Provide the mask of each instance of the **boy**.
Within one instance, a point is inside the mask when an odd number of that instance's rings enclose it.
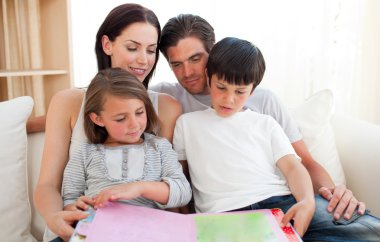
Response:
[[[174,147],[178,154],[180,159],[187,160],[194,193],[195,208],[197,212],[221,212],[225,211],[279,207],[287,212],[282,222],[286,223],[292,219],[296,230],[301,236],[305,233],[314,213],[315,205],[312,183],[309,174],[297,157],[287,137],[278,123],[269,116],[256,113],[248,109],[244,110],[244,104],[262,79],[265,69],[265,62],[259,49],[247,41],[235,38],[225,38],[216,44],[210,53],[207,65],[208,84],[210,89],[212,108],[182,115],[177,121],[174,136]]]

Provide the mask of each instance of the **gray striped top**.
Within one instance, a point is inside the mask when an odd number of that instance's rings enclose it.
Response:
[[[96,144],[82,143],[81,148],[76,150],[79,151],[72,155],[64,171],[63,186],[63,194],[64,206],[73,203],[81,196],[84,195],[91,197],[97,194],[103,189],[114,185],[140,181],[164,181],[170,186],[170,193],[168,203],[163,205],[151,200],[141,197],[131,200],[123,200],[123,202],[130,204],[163,209],[173,207],[178,207],[186,205],[190,201],[191,195],[191,189],[189,183],[184,175],[176,154],[171,145],[166,139],[157,137],[148,133],[144,133],[144,143],[135,145],[125,145],[117,147],[106,147],[100,144]],[[120,177],[115,177],[110,170],[106,160],[106,153],[108,149],[115,150],[119,150],[122,157]],[[143,149],[144,153],[143,158],[136,157],[137,162],[131,161],[130,156],[127,155],[131,148]],[[132,167],[127,165],[132,162],[136,165],[141,167],[141,172],[128,172]],[[143,165],[139,164],[138,160],[144,163]]]

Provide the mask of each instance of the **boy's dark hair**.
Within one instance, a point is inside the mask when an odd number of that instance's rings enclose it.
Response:
[[[154,134],[158,129],[158,118],[155,111],[146,89],[142,83],[132,74],[120,68],[108,68],[98,72],[91,82],[86,92],[86,95],[84,111],[84,130],[89,142],[96,144],[103,143],[105,142],[108,136],[107,130],[103,127],[96,125],[90,118],[90,114],[93,113],[100,115],[100,113],[103,109],[104,103],[106,102],[107,96],[111,95],[127,99],[139,99],[144,103],[147,116],[147,124],[145,132],[152,133]]]
[[[215,42],[215,36],[213,27],[204,19],[199,16],[190,14],[181,14],[179,15],[168,20],[168,21],[163,28],[160,40],[160,50],[167,60],[168,58],[167,53],[167,49],[170,47],[176,46],[180,40],[189,37],[195,37],[199,39],[203,43],[205,50],[209,53]]]
[[[114,41],[122,32],[126,28],[130,25],[136,23],[148,23],[155,27],[157,31],[158,37],[157,42],[157,46],[158,46],[161,33],[161,29],[159,21],[157,17],[154,12],[138,4],[129,4],[123,4],[116,7],[109,13],[99,28],[96,36],[95,51],[97,59],[98,71],[108,68],[112,67],[111,62],[110,56],[104,53],[102,45],[102,36],[107,35],[110,41]],[[156,54],[156,59],[151,72],[148,74],[143,82],[144,86],[147,88],[150,80],[155,70],[159,57],[159,52],[157,49]]]
[[[223,79],[230,84],[239,85],[248,85],[253,83],[253,91],[262,80],[265,70],[265,62],[261,51],[254,45],[251,42],[237,38],[232,37],[228,37],[221,40],[215,44],[210,53],[206,68],[209,79],[209,86],[212,75],[216,75],[218,79]]]

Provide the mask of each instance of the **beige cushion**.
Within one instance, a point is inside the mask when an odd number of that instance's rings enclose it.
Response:
[[[345,178],[341,163],[340,162],[334,136],[334,132],[331,123],[331,118],[333,114],[334,100],[331,90],[326,89],[316,93],[310,97],[301,105],[291,110],[294,117],[298,123],[304,138],[305,143],[308,147],[310,152],[314,159],[320,163],[328,172],[336,184],[345,184]]]
[[[30,232],[31,212],[28,194],[26,156],[27,144],[26,125],[26,121],[32,111],[33,105],[33,101],[31,97],[24,96],[16,98],[8,101],[0,102],[0,112],[1,116],[0,123],[0,175],[1,179],[0,188],[0,241],[10,241],[14,242],[35,241]]]

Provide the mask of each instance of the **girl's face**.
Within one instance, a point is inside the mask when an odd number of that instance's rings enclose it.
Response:
[[[111,95],[107,95],[103,108],[99,116],[94,113],[91,113],[91,119],[98,125],[105,127],[108,133],[108,137],[105,144],[111,145],[137,144],[142,142],[141,136],[145,130],[147,125],[147,117],[144,102],[138,99],[129,99]]]
[[[151,71],[156,60],[156,56],[158,35],[157,31],[153,25],[143,22],[138,22],[130,25],[124,29],[118,37],[113,41],[109,40],[108,36],[103,36],[102,41],[103,49],[106,54],[110,56],[111,60],[111,67],[118,67],[124,69],[133,74],[142,82]]]

